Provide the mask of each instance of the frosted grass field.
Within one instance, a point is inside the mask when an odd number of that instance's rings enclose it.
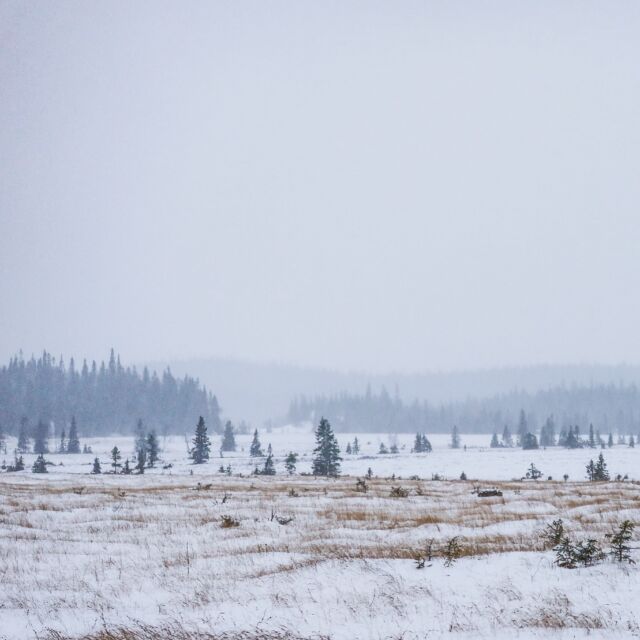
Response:
[[[584,483],[584,466],[599,450],[490,450],[488,436],[462,436],[467,451],[447,449],[448,436],[429,435],[435,451],[422,455],[409,454],[413,436],[398,436],[399,455],[376,456],[381,439],[388,445],[387,436],[357,434],[364,449],[359,457],[344,456],[343,472],[349,476],[331,480],[285,474],[282,458],[290,449],[304,455],[297,471],[309,471],[313,437],[310,430],[289,428],[261,434],[263,449],[271,442],[277,461],[275,478],[249,476],[254,462],[241,451],[196,467],[187,463],[185,437],[167,438],[161,458],[171,469],[158,468],[139,476],[89,475],[93,458],[99,456],[106,472],[108,452],[116,443],[127,457],[133,450],[132,438],[88,439],[93,455],[47,455],[55,464],[46,476],[26,472],[0,475],[0,638],[11,640],[27,638],[125,640],[144,638],[331,638],[337,640],[451,638],[640,638],[640,576],[638,566],[609,562],[570,571],[553,565],[554,553],[543,546],[538,535],[545,524],[560,516],[575,538],[595,537],[606,546],[606,535],[624,518],[640,522],[640,486],[630,482]],[[618,446],[604,452],[611,472],[637,478],[640,449]],[[464,557],[447,569],[441,556],[445,542],[459,535]],[[474,479],[500,486],[504,497],[482,499],[473,494]],[[532,461],[555,481],[517,481]],[[355,477],[370,467],[375,475],[366,494],[356,492]],[[415,559],[432,539],[436,556],[421,570],[416,569]],[[408,489],[408,498],[392,498],[392,486]],[[232,466],[232,477],[216,472],[221,462]],[[222,528],[222,515],[238,521],[237,527]],[[239,446],[247,451],[250,436],[239,436]],[[337,434],[342,447],[355,436]],[[433,472],[446,476],[447,481],[430,481]],[[464,469],[470,481],[456,480]]]

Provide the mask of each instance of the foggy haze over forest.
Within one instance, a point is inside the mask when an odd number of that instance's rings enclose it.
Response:
[[[640,362],[638,277],[640,124],[637,117],[640,93],[639,5],[619,2],[614,13],[602,2],[521,4],[399,3],[101,3],[1,3],[0,8],[0,146],[4,159],[0,185],[0,356],[4,363],[19,350],[102,358],[113,345],[128,362],[175,362],[213,357],[382,374],[544,364]]]

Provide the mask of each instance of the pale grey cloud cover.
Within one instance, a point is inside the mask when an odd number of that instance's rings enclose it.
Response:
[[[214,354],[345,368],[412,370],[552,362],[640,362],[639,242],[640,238],[640,4],[633,2],[201,2],[3,2],[0,7],[0,355],[4,360],[18,349],[102,357],[113,344],[128,361]]]

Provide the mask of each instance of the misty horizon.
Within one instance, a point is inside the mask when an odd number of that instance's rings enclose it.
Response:
[[[640,7],[623,1],[615,12],[598,3],[523,5],[431,4],[411,1],[399,4],[187,3],[186,8],[169,3],[101,4],[4,2],[0,7],[0,143],[6,167],[0,179],[0,357],[5,361],[17,351],[102,354],[115,344],[128,361],[175,360],[209,356],[350,371],[388,372],[451,371],[573,362],[640,363],[640,304],[637,289],[640,187],[634,172],[640,162],[637,111],[640,95]]]

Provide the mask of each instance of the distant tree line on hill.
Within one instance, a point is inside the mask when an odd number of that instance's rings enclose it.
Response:
[[[0,368],[0,432],[18,435],[21,425],[27,425],[30,437],[37,437],[38,424],[45,424],[53,436],[60,438],[63,431],[69,432],[74,417],[77,429],[83,437],[116,433],[133,433],[139,418],[151,429],[163,433],[182,433],[192,429],[194,416],[203,416],[212,431],[220,434],[222,426],[217,398],[196,380],[187,376],[177,380],[167,368],[160,377],[146,368],[140,374],[135,367],[123,367],[119,358],[112,349],[108,362],[83,362],[79,369],[72,357],[66,366],[62,358],[56,359],[46,352],[40,357],[26,360],[20,355],[11,359],[8,365]]]
[[[379,393],[374,393],[369,386],[364,394],[341,393],[314,397],[298,396],[291,401],[286,419],[291,423],[314,422],[320,416],[326,416],[338,432],[417,432],[442,433],[451,431],[452,425],[458,425],[460,433],[501,433],[506,425],[512,433],[517,434],[522,410],[531,433],[539,433],[549,416],[553,416],[558,434],[580,425],[586,430],[591,423],[602,433],[616,432],[628,434],[640,432],[640,390],[634,385],[594,385],[590,386],[561,386],[533,393],[517,390],[483,399],[475,399],[439,404],[416,400],[410,404],[401,399],[398,393],[392,395],[383,387]]]

